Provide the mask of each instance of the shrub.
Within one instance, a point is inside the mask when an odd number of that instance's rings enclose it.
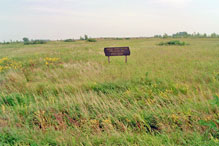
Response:
[[[31,41],[32,43],[29,44],[45,44],[47,42],[44,40],[35,40]]]
[[[91,38],[87,39],[88,42],[96,42],[98,40]]]
[[[160,46],[166,45],[170,46],[174,45],[179,46],[183,46],[187,44],[184,42],[182,42],[178,40],[174,40],[172,41],[166,42],[162,42],[157,45],[161,45]]]
[[[123,40],[123,38],[115,38],[115,40]]]
[[[64,42],[75,42],[75,40],[73,39],[68,39],[64,40]]]
[[[86,39],[81,36],[80,37],[80,40],[84,40]]]
[[[31,40],[31,42],[28,38],[24,37],[26,38],[23,38],[24,45],[37,44],[44,44],[48,41],[44,40]]]

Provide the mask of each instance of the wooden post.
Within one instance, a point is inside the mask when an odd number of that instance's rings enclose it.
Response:
[[[125,63],[127,63],[127,56],[125,56]]]
[[[110,63],[110,56],[108,56],[108,63]]]

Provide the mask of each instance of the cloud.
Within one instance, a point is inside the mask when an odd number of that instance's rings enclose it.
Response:
[[[192,0],[155,0],[156,3],[164,5],[175,6],[179,6],[179,7],[188,5],[191,1]]]

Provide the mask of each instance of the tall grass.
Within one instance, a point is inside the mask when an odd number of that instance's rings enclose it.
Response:
[[[16,44],[0,45],[0,66],[5,70],[0,72],[0,144],[5,145],[123,145],[218,145],[218,112],[217,99],[219,95],[219,80],[218,39],[187,39],[180,39],[180,41],[187,42],[191,45],[182,46],[179,50],[177,46],[160,46],[155,45],[163,40],[161,39],[141,39],[119,40],[99,40],[95,43],[91,43],[83,41],[75,41],[74,43],[56,42],[48,42],[47,44],[34,46],[25,46],[21,44]],[[114,61],[110,64],[107,63],[107,59],[104,55],[103,48],[108,46],[130,46],[132,54],[128,59],[128,64],[124,64],[124,57],[111,57]],[[11,66],[11,62],[18,65],[14,67],[7,68],[6,66]],[[4,57],[7,57],[7,63],[2,61]]]

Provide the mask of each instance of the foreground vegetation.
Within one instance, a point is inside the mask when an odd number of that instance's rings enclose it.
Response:
[[[50,145],[86,145],[90,146],[103,145],[197,145],[219,145],[219,64],[219,38],[184,38],[178,40],[190,44],[183,46],[158,46],[159,42],[168,42],[172,39],[154,39],[132,39],[120,40],[100,39],[96,42],[90,43],[84,40],[69,42],[49,42],[45,44],[25,45],[21,43],[0,45],[0,145],[29,145],[33,146]],[[124,57],[111,57],[111,64],[108,64],[102,48],[111,46],[131,46],[131,55],[128,59],[128,64],[124,64]]]

